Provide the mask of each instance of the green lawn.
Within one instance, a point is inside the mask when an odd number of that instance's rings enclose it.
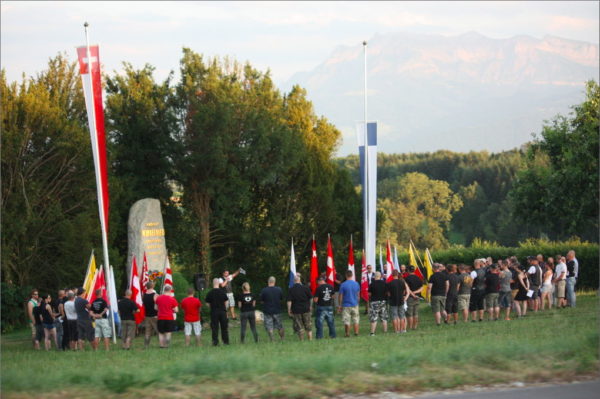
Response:
[[[514,381],[542,381],[558,379],[569,380],[582,375],[597,374],[599,364],[598,299],[595,295],[579,296],[577,308],[540,312],[518,320],[435,326],[429,307],[421,306],[421,325],[418,331],[400,335],[389,333],[368,337],[367,317],[361,316],[361,336],[300,343],[292,333],[291,320],[285,318],[286,338],[284,342],[268,343],[263,327],[259,326],[260,343],[239,344],[239,327],[230,328],[231,346],[210,347],[210,331],[204,331],[202,348],[184,347],[182,333],[175,333],[172,348],[165,350],[157,349],[157,340],[153,341],[154,348],[143,351],[143,337],[136,340],[132,351],[122,351],[118,346],[109,352],[39,352],[32,350],[25,331],[2,336],[2,397],[120,397],[165,397],[176,391],[180,397],[243,398],[249,397],[272,398],[278,397],[317,398],[345,392],[414,391],[455,387],[472,384],[490,384]],[[337,319],[338,335],[343,335],[343,327]]]

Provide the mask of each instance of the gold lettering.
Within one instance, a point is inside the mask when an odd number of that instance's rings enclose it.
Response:
[[[147,225],[146,226],[150,227],[154,226],[158,226],[158,222],[150,222],[145,224]]]
[[[163,236],[165,235],[164,230],[165,229],[143,229],[142,232],[142,236],[144,237]]]

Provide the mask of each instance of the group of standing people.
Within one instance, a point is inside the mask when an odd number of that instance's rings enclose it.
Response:
[[[526,265],[521,265],[515,256],[495,262],[490,258],[475,259],[473,266],[434,263],[433,273],[425,284],[417,274],[414,266],[402,266],[388,277],[367,267],[368,297],[365,310],[370,322],[370,335],[374,335],[379,321],[385,334],[391,318],[394,332],[399,334],[418,328],[420,302],[426,300],[430,302],[436,325],[456,323],[461,319],[465,322],[483,321],[487,312],[487,320],[509,320],[513,310],[519,318],[526,316],[528,310],[535,312],[554,307],[576,307],[575,288],[579,272],[579,264],[573,250],[565,256],[558,255],[544,260],[543,255],[529,256]],[[204,298],[210,309],[210,322],[213,346],[219,345],[219,332],[223,344],[229,345],[229,319],[237,320],[235,308],[240,310],[240,340],[244,344],[248,325],[255,343],[259,339],[256,327],[256,304],[260,301],[265,329],[269,340],[273,341],[276,332],[282,341],[285,335],[282,318],[282,302],[287,303],[287,312],[293,322],[293,328],[300,340],[313,338],[312,319],[314,316],[317,340],[323,338],[326,322],[330,339],[337,337],[334,320],[335,314],[341,314],[345,336],[359,335],[360,310],[359,305],[361,289],[351,270],[346,271],[343,283],[339,274],[335,276],[335,285],[327,284],[324,274],[318,278],[315,292],[302,282],[300,274],[296,275],[286,297],[273,276],[268,278],[267,284],[258,295],[253,294],[248,282],[242,283],[242,292],[237,296],[233,294],[232,281],[240,273],[241,269],[232,274],[225,270],[222,277],[213,279],[213,287]],[[111,310],[99,289],[91,303],[86,298],[86,291],[81,288],[60,290],[56,299],[33,290],[27,308],[34,348],[40,349],[42,340],[46,350],[50,350],[53,341],[57,349],[83,350],[87,340],[95,351],[103,338],[105,350],[109,349],[112,332],[108,317]],[[176,328],[175,318],[180,306],[183,310],[185,343],[190,346],[192,332],[197,345],[201,345],[202,326],[200,312],[203,303],[195,295],[195,290],[190,287],[185,298],[180,303],[174,298],[171,286],[166,285],[161,296],[155,291],[153,282],[148,282],[142,298],[143,310],[130,297],[130,289],[118,302],[118,308],[123,349],[130,349],[137,332],[136,314],[143,311],[144,348],[148,348],[153,335],[158,335],[160,348],[169,348],[171,335]]]

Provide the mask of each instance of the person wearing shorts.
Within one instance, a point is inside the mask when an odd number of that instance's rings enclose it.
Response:
[[[557,308],[562,308],[566,307],[566,278],[567,272],[566,259],[563,255],[557,258],[557,264],[555,270],[554,279],[554,283],[556,288]]]
[[[91,306],[85,298],[86,290],[80,286],[77,291],[78,296],[75,299],[74,305],[77,316],[77,333],[79,350],[83,350],[85,340],[87,340],[93,347],[95,338],[95,333],[90,316],[90,308]]]
[[[407,300],[407,309],[406,313],[408,326],[408,329],[416,330],[418,326],[418,313],[419,301],[422,299],[421,294],[423,287],[423,283],[421,279],[415,274],[415,266],[409,264],[408,269],[409,274],[406,278],[406,282],[408,286],[409,290],[409,296]]]
[[[281,340],[284,340],[284,329],[282,324],[280,315],[281,311],[281,302],[283,299],[283,292],[280,287],[275,286],[276,281],[275,277],[271,276],[268,279],[268,286],[262,289],[260,294],[260,298],[263,305],[264,325],[270,340],[273,341],[273,331],[277,329]]]
[[[392,270],[392,280],[386,284],[386,288],[389,299],[390,312],[394,330],[397,333],[406,332],[406,326],[405,307],[406,301],[409,295],[409,289],[405,281],[398,270]]]
[[[387,321],[388,317],[386,304],[387,292],[386,282],[382,278],[382,274],[376,271],[374,279],[368,289],[369,297],[369,307],[370,335],[374,337],[377,323],[380,319],[382,323],[383,332],[387,333]]]
[[[434,273],[430,276],[428,284],[428,291],[431,296],[431,303],[432,311],[434,314],[436,325],[441,325],[441,314],[445,309],[446,296],[449,289],[449,282],[447,274],[441,271],[443,267],[442,265],[437,263],[433,265]]]
[[[345,329],[345,336],[349,338],[350,327],[351,323],[353,325],[354,335],[358,337],[359,331],[359,312],[358,303],[360,290],[360,286],[354,279],[354,273],[350,270],[346,270],[346,280],[341,284],[339,293],[340,297],[340,305],[338,308],[338,312],[342,311],[342,318]]]
[[[233,293],[232,282],[234,278],[240,274],[240,270],[238,270],[232,274],[230,274],[229,270],[224,270],[223,275],[222,273],[222,278],[219,279],[220,287],[224,289],[228,299],[228,307],[230,311],[230,316],[232,320],[236,320],[235,309],[236,304],[235,303],[235,297]]]
[[[500,282],[498,264],[493,264],[489,267],[489,271],[485,277],[485,302],[487,307],[488,315],[488,320],[491,321],[492,320],[497,321],[499,317],[500,308],[498,303],[499,297],[499,288]]]
[[[306,286],[301,284],[301,277],[297,274],[294,278],[294,285],[290,288],[288,292],[287,307],[289,316],[293,319],[294,329],[298,335],[301,342],[304,338],[305,332],[309,340],[312,340],[312,325],[311,321],[312,299],[312,295],[310,289]]]
[[[505,320],[510,321],[510,313],[512,305],[512,294],[511,285],[513,276],[511,270],[509,270],[509,264],[507,260],[501,261],[500,283],[499,300],[498,300],[500,308],[505,309]]]
[[[136,334],[136,327],[135,314],[139,312],[138,305],[131,299],[132,291],[128,289],[125,292],[125,297],[118,301],[118,307],[121,323],[121,328],[122,348],[125,350],[129,350]]]
[[[100,339],[103,338],[105,349],[108,352],[110,344],[110,338],[112,338],[112,331],[109,324],[108,315],[109,308],[107,302],[102,297],[102,290],[98,289],[95,293],[97,298],[91,303],[91,315],[95,322],[95,340],[93,344],[94,350],[98,349]]]
[[[184,312],[184,325],[185,345],[188,346],[190,345],[192,330],[194,333],[197,346],[201,346],[201,332],[202,330],[200,318],[200,311],[202,304],[200,300],[194,296],[195,292],[194,287],[189,287],[187,291],[188,296],[181,301],[181,306]]]
[[[458,285],[460,281],[460,277],[457,273],[457,266],[454,264],[448,266],[447,274],[449,283],[449,288],[448,292],[446,296],[445,309],[445,316],[444,321],[447,325],[451,319],[454,319],[454,324],[456,324],[458,319]]]
[[[163,294],[158,296],[156,299],[157,313],[157,327],[159,335],[159,346],[162,348],[168,348],[171,341],[171,334],[175,329],[175,322],[174,315],[178,310],[178,303],[172,294],[172,286],[167,284],[163,288]]]
[[[468,265],[461,264],[459,267],[460,276],[459,274],[459,281],[457,293],[457,311],[462,314],[464,322],[468,322],[469,312],[469,305],[473,281],[468,269]]]
[[[474,269],[470,275],[473,280],[473,284],[470,299],[470,303],[469,308],[471,312],[471,322],[476,322],[478,318],[482,323],[485,310],[484,302],[485,298],[485,277],[486,271],[483,266],[485,263],[485,259],[476,259],[474,262]]]
[[[142,301],[144,308],[145,316],[143,326],[144,324],[144,347],[145,349],[149,348],[151,338],[153,333],[158,335],[157,318],[156,299],[158,295],[154,289],[154,284],[152,281],[148,281],[145,286],[146,286],[146,291],[142,297]]]

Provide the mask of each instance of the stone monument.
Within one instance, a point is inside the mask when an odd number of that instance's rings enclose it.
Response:
[[[166,250],[165,233],[159,200],[150,198],[146,198],[135,202],[130,209],[128,221],[128,245],[127,268],[127,277],[131,272],[132,259],[135,254],[138,273],[142,272],[144,254],[145,252],[149,271],[157,271],[164,272],[167,254]]]

